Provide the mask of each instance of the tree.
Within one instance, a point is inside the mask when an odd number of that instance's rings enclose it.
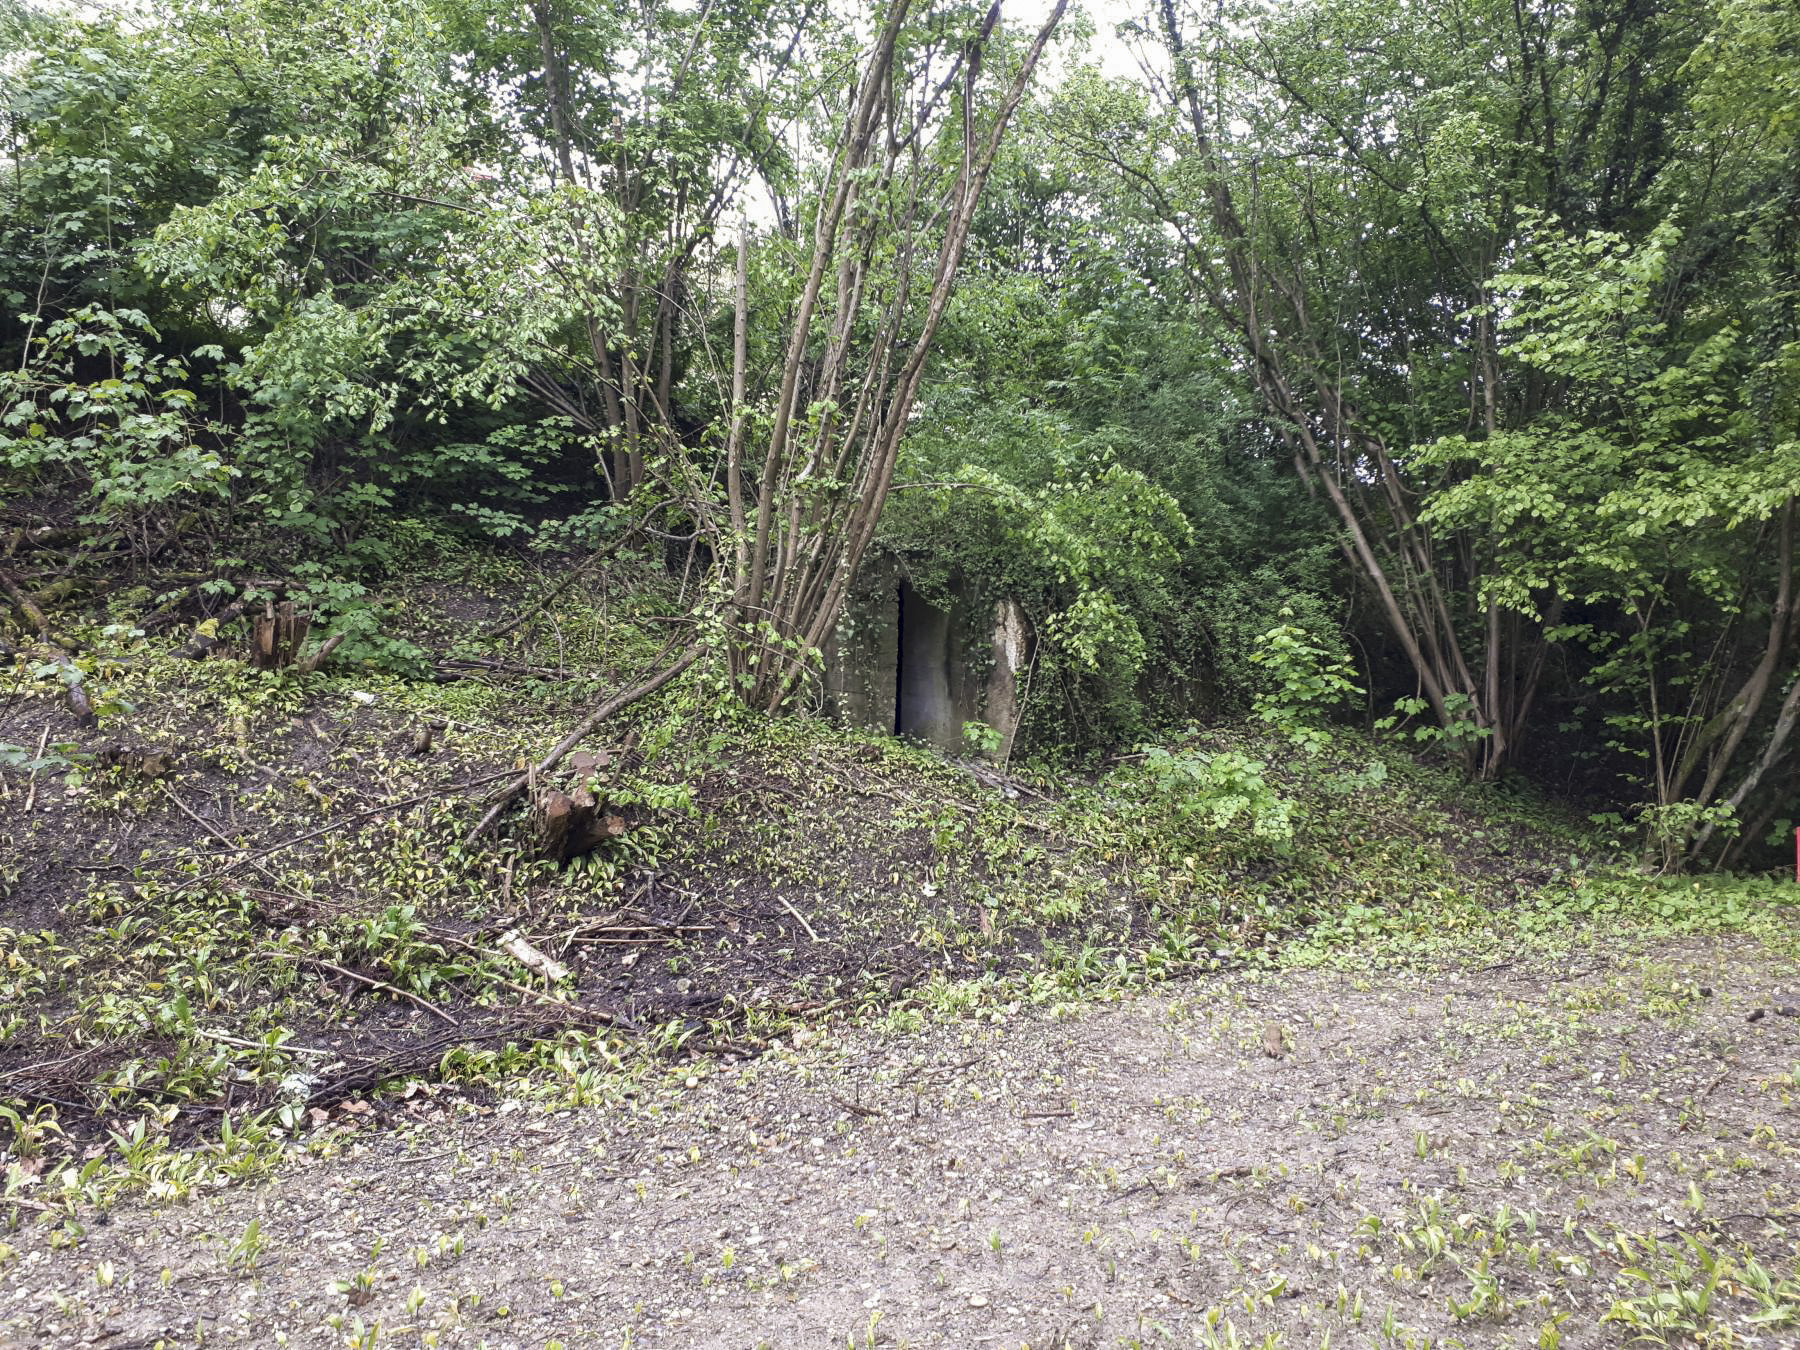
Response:
[[[1172,0],[1160,0],[1155,22],[1170,69],[1163,95],[1186,146],[1175,165],[1092,138],[1135,181],[1179,237],[1194,297],[1236,328],[1245,364],[1300,478],[1328,502],[1340,526],[1344,558],[1369,590],[1445,734],[1461,741],[1477,776],[1497,775],[1525,732],[1540,685],[1560,599],[1543,593],[1512,609],[1484,588],[1487,539],[1444,532],[1421,514],[1421,497],[1436,485],[1412,448],[1455,429],[1483,436],[1537,416],[1549,388],[1510,376],[1497,345],[1491,279],[1529,208],[1600,221],[1631,210],[1668,153],[1650,110],[1666,100],[1682,56],[1676,24],[1632,0],[1600,7],[1480,5],[1447,12],[1318,3],[1260,16],[1252,26],[1191,23]]]
[[[897,496],[882,524],[882,537],[917,590],[1020,603],[1035,637],[1029,681],[1032,741],[1046,751],[1105,748],[1156,734],[1169,723],[1247,708],[1265,676],[1249,655],[1285,605],[1299,605],[1309,625],[1335,637],[1342,606],[1330,602],[1330,538],[1319,511],[1279,471],[1279,458],[1257,424],[1254,395],[1229,360],[1229,337],[1212,316],[1190,305],[1164,231],[1116,174],[1098,169],[1075,127],[1129,124],[1132,106],[1087,72],[1078,71],[1024,106],[997,162],[902,454]]]
[[[591,227],[570,242],[592,238],[592,253],[580,259],[603,281],[599,294],[578,316],[580,339],[524,373],[525,386],[605,446],[601,462],[611,496],[622,501],[641,487],[657,456],[677,452],[687,429],[675,396],[695,324],[694,268],[707,262],[724,212],[741,205],[747,184],[758,178],[785,216],[792,169],[784,138],[806,98],[797,76],[800,59],[837,60],[835,33],[820,4],[706,2],[694,9],[648,4],[626,8],[569,0],[535,0],[528,6],[470,5],[453,26],[499,89],[519,88],[512,111],[519,123],[514,178],[529,180],[542,173],[591,197]]]
[[[1066,6],[1059,0],[995,94],[989,95],[982,76],[999,47],[1000,5],[914,14],[910,0],[891,0],[836,114],[829,155],[814,186],[810,247],[797,253],[799,283],[764,430],[748,401],[749,239],[740,238],[736,262],[731,409],[723,456],[723,501],[696,472],[686,497],[719,570],[719,608],[701,620],[701,635],[643,680],[591,712],[536,768],[544,773],[606,717],[660,689],[702,656],[715,623],[735,691],[751,708],[777,713],[816,670],[816,654],[835,623],[889,498],[901,442],[998,147]],[[521,777],[501,793],[475,832],[486,830],[527,782]]]
[[[1719,802],[1727,772],[1758,728],[1774,736],[1763,715],[1783,665],[1793,611],[1794,493],[1800,482],[1800,443],[1795,426],[1759,414],[1757,349],[1715,294],[1672,305],[1681,231],[1666,223],[1635,247],[1611,231],[1575,235],[1544,225],[1526,244],[1524,267],[1494,278],[1506,301],[1501,327],[1506,355],[1561,389],[1556,406],[1525,425],[1480,438],[1448,437],[1426,450],[1420,461],[1466,470],[1436,492],[1423,512],[1429,521],[1490,539],[1486,592],[1505,608],[1523,608],[1544,591],[1562,597],[1575,612],[1552,635],[1592,654],[1585,684],[1613,702],[1607,720],[1622,749],[1643,747],[1647,840],[1665,867],[1704,845],[1756,784]]]
[[[830,167],[819,186],[811,245],[757,471],[739,405],[726,448],[734,676],[751,705],[775,712],[790,696],[837,619],[886,505],[903,437],[997,151],[1066,3],[1059,0],[995,97],[981,85],[1001,17],[997,0],[983,11],[937,15],[909,30],[909,0],[894,0],[845,110]],[[743,388],[743,349],[734,364],[734,390]],[[745,290],[740,260],[739,333]]]

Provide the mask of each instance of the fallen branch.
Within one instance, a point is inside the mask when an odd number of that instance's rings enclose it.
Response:
[[[820,940],[808,921],[786,898],[777,896],[781,904],[800,924],[812,941],[817,944]]]
[[[588,558],[565,574],[563,578],[511,620],[480,634],[484,640],[490,640],[509,634],[546,608],[596,564],[608,558],[635,539],[660,507],[659,502],[636,523],[612,540],[596,549]]]
[[[434,663],[433,670],[440,680],[450,680],[468,674],[484,671],[558,679],[570,678],[570,672],[549,667],[482,658],[446,658]]]
[[[1024,794],[1054,805],[1058,805],[1055,799],[1036,789],[1018,781],[1005,773],[977,763],[964,761],[957,764],[963,771],[978,782],[1003,793],[1010,791]]]
[[[11,557],[27,544],[31,546],[26,552],[42,549],[57,550],[64,544],[83,544],[89,539],[87,531],[74,527],[61,527],[46,525],[33,528],[20,528],[14,530],[0,556]]]
[[[255,1050],[276,1050],[285,1053],[331,1058],[338,1054],[335,1050],[285,1043],[276,1046],[232,1036],[222,1032],[206,1028],[197,1028],[197,1033],[211,1041],[236,1047]]]
[[[37,782],[50,729],[47,722],[41,734],[37,750],[33,760],[29,778],[29,783],[24,810],[27,815],[34,809],[37,792]]]
[[[576,1015],[582,1020],[589,1020],[599,1025],[610,1025],[632,1032],[639,1028],[629,1018],[583,1004],[564,1000],[496,975],[483,976],[512,991],[563,1012]],[[485,960],[491,959],[492,953],[454,935],[435,929],[428,929],[433,940],[458,947]]]
[[[180,798],[168,784],[159,784],[162,791],[187,817],[199,825],[227,848],[236,847],[217,825],[199,815]]]
[[[55,633],[45,613],[4,569],[0,569],[0,585],[21,615],[40,635],[43,650],[52,662],[62,667],[69,674],[64,678],[65,694],[71,711],[81,722],[90,724],[97,720],[91,703],[81,683],[81,672],[71,661],[69,653],[78,649],[77,645],[60,638]]]
[[[240,599],[229,604],[216,615],[198,625],[195,634],[185,643],[175,649],[171,655],[183,659],[201,659],[224,641],[218,634],[220,629],[241,616],[247,605],[245,600]]]
[[[389,993],[412,1003],[416,1006],[453,1026],[459,1025],[456,1019],[435,1004],[398,987],[337,965],[319,958],[301,954],[281,952],[270,952],[266,954],[279,959],[306,962],[374,989]]]
[[[516,777],[494,797],[488,810],[466,838],[472,843],[492,830],[507,807],[525,791],[535,777],[550,772],[574,748],[609,717],[666,687],[698,661],[704,649],[696,644],[687,648],[655,673],[609,699],[585,718],[541,760]]]
[[[316,672],[321,666],[342,644],[345,639],[345,633],[336,633],[327,637],[316,650],[306,657],[294,663],[292,668],[294,673],[300,675],[308,675]]]
[[[385,1080],[426,1072],[440,1064],[446,1053],[455,1048],[510,1037],[521,1037],[540,1040],[559,1030],[589,1019],[592,1011],[559,1004],[563,1017],[537,1020],[511,1018],[500,1025],[474,1030],[462,1028],[451,1034],[438,1037],[353,1066],[317,1084],[307,1096],[307,1105],[327,1105],[375,1087]]]
[[[315,1085],[306,1098],[307,1106],[330,1105],[359,1091],[365,1091],[388,1079],[407,1076],[427,1070],[440,1063],[449,1049],[520,1034],[520,1028],[514,1021],[501,1026],[475,1031],[460,1029],[455,1033],[400,1050],[356,1065]]]
[[[502,951],[527,968],[553,984],[559,983],[568,977],[569,971],[565,965],[541,951],[516,932],[508,932],[501,937],[498,944]]]
[[[47,641],[53,642],[49,620],[43,611],[23,589],[9,572],[0,569],[0,588],[4,590],[23,618]]]
[[[260,856],[264,859],[276,853],[387,812],[400,810],[453,793],[492,783],[511,774],[507,770],[435,789],[397,801],[385,803],[339,819],[316,829],[269,847]],[[206,877],[196,877],[188,887],[216,879],[253,861],[246,856],[233,861]],[[247,854],[250,846],[244,845],[239,849]]]

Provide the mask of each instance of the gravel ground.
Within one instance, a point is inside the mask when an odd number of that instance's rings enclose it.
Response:
[[[1800,1023],[1800,968],[1744,939],[1648,945],[1576,968],[1497,967],[1426,974],[1342,971],[1172,982],[1120,1003],[934,1014],[921,1029],[828,1028],[750,1063],[688,1065],[606,1105],[554,1111],[527,1101],[410,1103],[421,1119],[401,1131],[322,1132],[272,1179],[159,1210],[136,1200],[89,1218],[76,1245],[24,1212],[0,1275],[0,1336],[17,1345],[359,1345],[689,1347],[1282,1345],[1617,1346],[1658,1318],[1674,1344],[1684,1318],[1715,1344],[1799,1345]],[[1265,1052],[1269,1023],[1285,1028],[1286,1054]]]

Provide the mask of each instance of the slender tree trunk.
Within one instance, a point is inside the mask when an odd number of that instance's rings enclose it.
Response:
[[[1026,53],[984,136],[976,133],[978,83],[986,48],[1001,16],[998,0],[947,76],[910,106],[894,97],[889,75],[908,0],[895,0],[847,119],[844,146],[816,224],[812,257],[795,312],[762,473],[745,569],[739,571],[734,596],[739,634],[762,640],[740,642],[736,661],[751,705],[773,712],[788,700],[836,621],[884,510],[905,429],[999,145],[1067,3],[1059,0]],[[895,347],[911,297],[908,268],[915,232],[939,213],[920,219],[918,185],[929,166],[921,142],[930,112],[959,80],[963,118],[961,161],[942,199],[943,231],[917,332],[903,353]],[[892,190],[904,172],[906,184],[894,302],[875,335],[849,416],[841,411],[859,315],[864,308],[877,255],[873,216],[844,231],[864,203]],[[828,275],[833,275],[831,325],[810,387],[826,412],[804,445],[796,441],[805,355]],[[845,486],[815,489],[829,465],[831,481]],[[899,115],[913,119],[896,134],[892,126]]]
[[[1692,798],[1701,803],[1710,802],[1742,742],[1756,719],[1771,688],[1790,629],[1793,604],[1793,561],[1795,502],[1791,497],[1780,512],[1777,539],[1777,585],[1764,650],[1738,691],[1689,748],[1673,778],[1671,788],[1674,795],[1682,795],[1691,776],[1710,748],[1711,756],[1706,776]]]
[[[883,511],[907,423],[998,148],[1067,2],[1058,0],[993,112],[984,136],[975,134],[982,58],[1000,19],[998,0],[941,82],[894,68],[911,0],[893,0],[856,85],[816,218],[812,252],[791,324],[760,474],[753,485],[745,479],[749,238],[739,240],[735,281],[730,423],[724,452],[732,589],[720,616],[734,687],[751,706],[776,712],[816,667],[814,657],[838,615]],[[496,796],[471,837],[490,831],[536,773],[546,773],[606,719],[666,687],[708,653],[710,639],[701,636],[594,710],[528,772],[513,780]],[[862,208],[894,189],[904,166],[905,236],[895,246],[902,268],[870,349],[857,352],[855,339],[879,251],[875,233],[889,217]],[[935,163],[921,143],[959,77],[964,150],[936,210],[922,217],[916,209]],[[911,311],[910,266],[916,234],[941,222],[943,231],[917,332],[903,351],[896,345]],[[803,396],[838,398],[852,383],[858,391],[849,418],[833,412],[803,435]],[[627,354],[620,354],[619,408],[629,433],[643,381]],[[809,361],[815,319],[833,274],[831,323],[822,366]],[[715,521],[701,525],[712,538],[724,533]],[[858,376],[852,358],[867,362]]]
[[[1429,531],[1407,504],[1404,482],[1380,435],[1361,420],[1326,352],[1307,301],[1306,282],[1298,272],[1285,277],[1260,254],[1258,241],[1239,208],[1202,106],[1200,87],[1173,0],[1159,0],[1158,13],[1173,68],[1172,97],[1188,124],[1216,240],[1187,243],[1195,291],[1242,336],[1264,405],[1308,486],[1322,491],[1346,536],[1345,552],[1372,593],[1441,728],[1458,736],[1472,726],[1478,734],[1462,751],[1473,775],[1488,779],[1500,773],[1516,734],[1521,704],[1510,698],[1501,675],[1509,654],[1497,608],[1491,607],[1479,624],[1487,645],[1481,680],[1471,671]],[[1500,376],[1484,329],[1478,355],[1481,417],[1490,434],[1498,419]],[[1311,401],[1303,403],[1295,390],[1310,389]],[[1251,224],[1257,219],[1252,179]]]

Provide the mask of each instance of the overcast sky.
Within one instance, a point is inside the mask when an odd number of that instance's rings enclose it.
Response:
[[[1071,12],[1078,6],[1091,20],[1095,31],[1088,57],[1097,61],[1106,75],[1136,77],[1139,73],[1138,56],[1131,45],[1115,37],[1118,24],[1147,14],[1150,0],[1071,0]],[[1003,0],[1003,12],[1009,22],[1024,30],[1041,24],[1052,9],[1055,0]]]

